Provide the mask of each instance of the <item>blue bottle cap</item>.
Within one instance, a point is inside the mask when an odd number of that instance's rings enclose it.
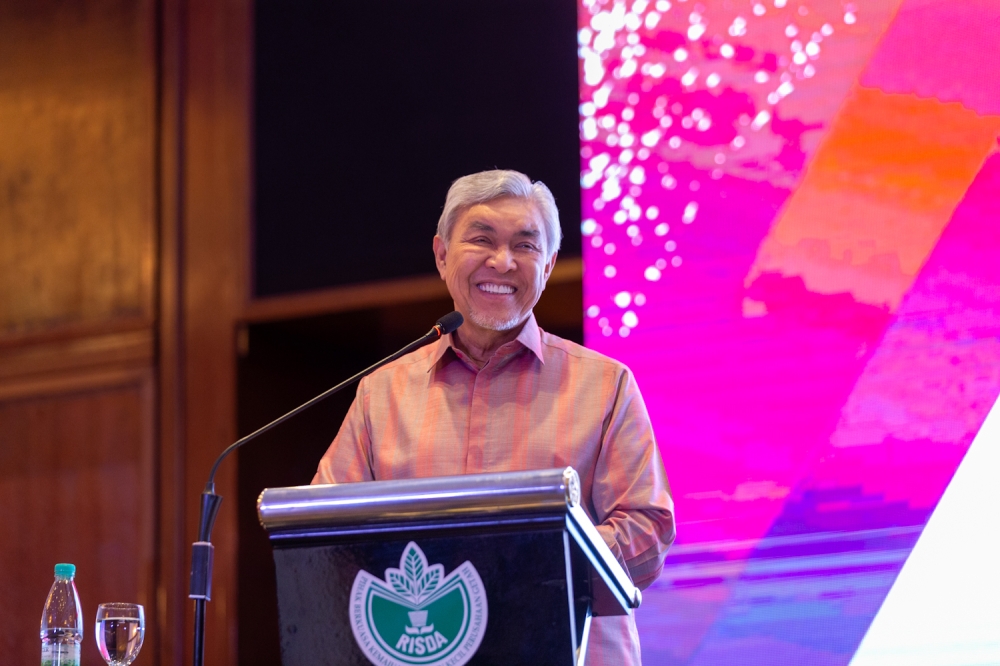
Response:
[[[55,565],[54,570],[55,576],[66,578],[74,577],[75,575],[76,568],[74,564],[66,563],[60,563]]]

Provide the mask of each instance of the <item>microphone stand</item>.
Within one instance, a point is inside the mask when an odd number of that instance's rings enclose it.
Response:
[[[211,533],[222,499],[215,491],[214,477],[221,462],[233,451],[296,415],[398,358],[436,340],[458,328],[463,322],[462,315],[456,311],[443,316],[427,334],[398,351],[320,394],[296,408],[230,445],[219,455],[212,467],[202,497],[198,536],[192,547],[192,562],[189,597],[195,600],[194,635],[194,666],[204,666],[205,621],[206,605],[210,600],[214,547],[211,543]]]

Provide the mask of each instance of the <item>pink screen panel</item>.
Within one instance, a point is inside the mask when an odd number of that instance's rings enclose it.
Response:
[[[790,0],[696,2],[581,0],[579,10],[585,333],[587,345],[627,363],[639,379],[657,434],[677,505],[679,540],[640,620],[646,653],[665,663],[728,663],[751,648],[769,656],[759,663],[847,663],[1000,391],[1000,50],[996,45],[1000,4],[985,2]],[[839,632],[820,631],[818,616],[837,621]],[[810,583],[796,602],[792,583]]]

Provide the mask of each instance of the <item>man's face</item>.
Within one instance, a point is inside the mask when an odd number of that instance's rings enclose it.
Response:
[[[435,235],[434,250],[440,276],[445,280],[457,310],[462,313],[471,332],[506,331],[517,327],[525,321],[539,298],[554,265],[556,257],[546,260],[547,244],[541,215],[532,202],[514,197],[504,197],[486,203],[473,206],[461,212],[452,229],[450,242]]]

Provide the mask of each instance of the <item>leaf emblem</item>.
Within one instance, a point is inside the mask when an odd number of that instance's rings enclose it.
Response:
[[[387,568],[385,580],[396,593],[406,598],[414,605],[418,605],[434,593],[439,586],[444,576],[444,568],[442,564],[437,564],[429,566],[425,555],[415,543],[411,542],[405,550],[400,560],[400,568]]]
[[[406,552],[404,559],[403,567],[407,577],[411,581],[415,583],[422,578],[426,564],[423,554],[414,547],[412,545]]]
[[[389,569],[387,572],[387,581],[397,593],[410,599],[411,595],[410,587],[408,584],[409,581],[396,570]]]
[[[421,582],[421,593],[426,595],[432,593],[439,585],[441,578],[441,570],[436,568],[432,568],[423,575]]]

